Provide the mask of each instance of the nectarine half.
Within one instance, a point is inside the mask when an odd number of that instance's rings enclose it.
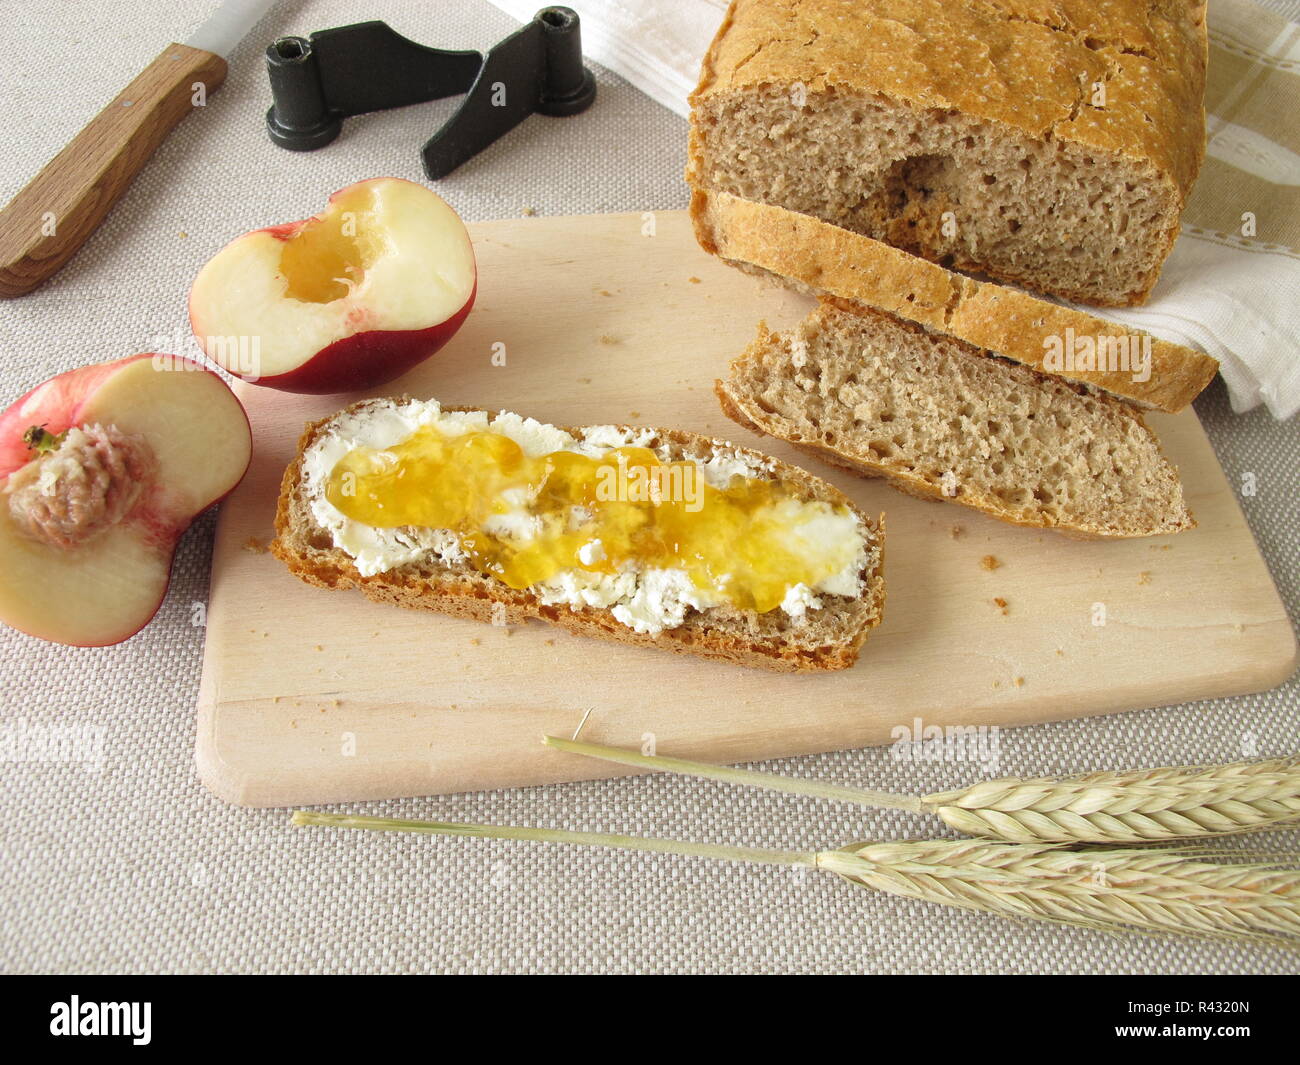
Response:
[[[476,263],[467,230],[453,209],[428,188],[404,179],[380,178],[354,184],[333,195],[322,213],[312,218],[251,232],[228,244],[203,267],[192,286],[189,303],[191,327],[204,353],[221,367],[247,381],[291,392],[321,394],[365,390],[389,382],[439,350],[457,331],[472,307],[477,287]]]

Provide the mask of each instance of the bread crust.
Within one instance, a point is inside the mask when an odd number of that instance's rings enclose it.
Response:
[[[751,450],[684,431],[656,430],[661,440],[687,451],[722,445],[736,454],[772,463],[771,477],[794,486],[801,496],[846,507],[858,516],[872,537],[861,596],[853,600],[824,594],[823,599],[844,604],[842,632],[823,640],[800,639],[809,631],[771,616],[724,607],[690,613],[682,625],[656,635],[638,633],[615,619],[609,610],[543,604],[528,589],[516,590],[465,565],[443,567],[427,573],[410,564],[372,576],[361,576],[346,553],[330,544],[312,542],[329,536],[312,521],[302,493],[302,456],[336,417],[374,400],[363,400],[337,414],[308,424],[299,440],[297,454],[283,475],[275,520],[276,537],[269,548],[302,582],[326,589],[358,589],[370,600],[495,624],[519,624],[535,618],[569,632],[633,646],[650,647],[779,673],[837,670],[853,666],[864,641],[882,617],[885,595],[883,572],[884,514],[874,521],[835,487],[807,472]],[[445,407],[449,412],[482,409]],[[583,430],[561,427],[578,436]]]
[[[978,282],[892,246],[810,216],[732,196],[726,192],[694,189],[689,210],[698,242],[707,250],[732,263],[748,264],[777,277],[800,283],[821,294],[865,305],[914,322],[1044,372],[1099,388],[1137,405],[1171,413],[1184,409],[1209,383],[1218,371],[1218,361],[1205,354],[1153,337],[1151,341],[1151,375],[1140,383],[1126,370],[1047,371],[1043,368],[1044,338],[1063,337],[1069,329],[1077,336],[1108,337],[1143,336],[1139,331],[996,284]]]

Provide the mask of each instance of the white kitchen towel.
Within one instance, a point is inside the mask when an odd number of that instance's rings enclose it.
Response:
[[[1264,404],[1280,420],[1300,410],[1300,148],[1300,129],[1293,117],[1300,112],[1300,26],[1247,0],[1210,0],[1210,60],[1207,92],[1208,136],[1207,160],[1184,215],[1183,229],[1149,302],[1140,308],[1093,311],[1169,340],[1198,347],[1218,359],[1236,412]],[[687,97],[697,79],[700,61],[727,7],[725,0],[576,0],[585,53],[681,116],[688,113]],[[521,21],[533,18],[537,0],[491,0]],[[1297,5],[1277,4],[1291,15]]]
[[[662,105],[685,117],[690,111],[686,100],[698,80],[700,62],[728,7],[727,0],[568,0],[567,5],[579,14],[583,54],[626,79]],[[490,0],[497,7],[523,21],[530,21],[539,8],[537,0]]]

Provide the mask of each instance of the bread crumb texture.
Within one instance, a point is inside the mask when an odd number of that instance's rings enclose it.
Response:
[[[761,326],[758,337],[717,385],[724,411],[747,427],[791,442],[831,462],[870,476],[884,476],[903,492],[927,498],[949,499],[1014,524],[1052,528],[1087,537],[1131,537],[1175,532],[1193,527],[1177,474],[1139,413],[1125,403],[988,355],[960,341],[927,333],[918,326],[875,312],[853,313],[824,303],[792,331],[774,335]]]

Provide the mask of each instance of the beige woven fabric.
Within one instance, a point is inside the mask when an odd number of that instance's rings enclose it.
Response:
[[[1206,91],[1207,133],[1206,157],[1182,218],[1182,230],[1148,305],[1103,311],[1104,317],[1203,349],[1217,359],[1238,411],[1263,403],[1280,419],[1300,411],[1300,363],[1293,358],[1291,341],[1300,323],[1300,129],[1293,120],[1300,93],[1300,23],[1262,9],[1254,0],[1212,0],[1207,21],[1209,54]]]
[[[0,723],[9,733],[81,725],[90,761],[0,761],[0,971],[105,971],[1050,972],[1295,972],[1295,956],[1207,943],[1113,939],[1082,931],[1022,926],[870,894],[813,873],[538,845],[289,829],[285,812],[229,808],[203,791],[193,772],[194,708],[202,640],[192,604],[204,602],[213,518],[207,515],[183,540],[170,596],[152,626],[120,648],[74,651],[0,630]],[[287,16],[271,16],[234,56],[229,84],[168,141],[100,232],[57,279],[26,299],[0,303],[0,392],[6,400],[64,368],[153,347],[185,334],[185,287],[219,243],[255,225],[297,217],[327,191],[376,173],[420,178],[416,148],[453,105],[449,102],[354,121],[331,148],[297,156],[272,147],[260,127],[268,96],[259,54],[271,37],[376,17],[426,44],[486,48],[514,26],[482,0],[286,4]],[[683,207],[684,122],[613,77],[601,76],[598,104],[581,118],[531,121],[437,187],[468,218]],[[620,831],[764,846],[803,848],[936,831],[931,821],[675,778],[645,778],[354,806],[356,812]],[[128,3],[44,5],[38,18],[16,0],[0,2],[1,197],[8,198],[170,39],[181,39],[206,15],[212,0],[175,0],[153,16]],[[1268,694],[1012,731],[1001,736],[1001,772],[1028,775],[1290,753],[1300,741],[1300,682]],[[1241,501],[1292,612],[1300,610],[1297,489],[1300,431],[1259,411],[1234,419],[1217,384],[1197,404],[1233,483],[1253,472],[1257,491]],[[978,765],[900,763],[880,749],[777,762],[779,771],[893,791],[935,792],[981,779]],[[1294,849],[1293,832],[1270,837]]]

